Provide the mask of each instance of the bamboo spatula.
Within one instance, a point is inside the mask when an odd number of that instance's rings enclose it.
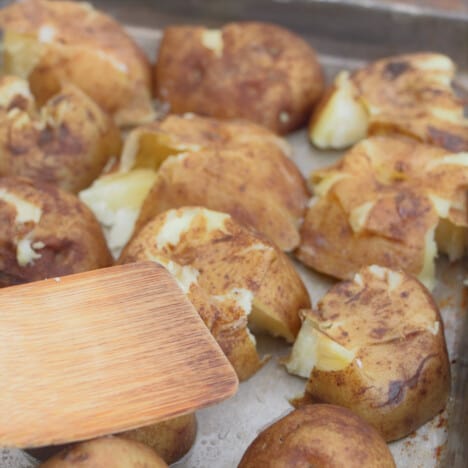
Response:
[[[235,393],[238,383],[235,373],[195,310],[167,271],[153,263],[140,263],[120,266],[1,289],[0,297],[0,446],[32,447],[81,440],[143,426],[216,403]]]

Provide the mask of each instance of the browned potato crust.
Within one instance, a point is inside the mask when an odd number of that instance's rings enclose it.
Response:
[[[249,122],[237,121],[222,121],[190,115],[180,116],[171,116],[163,120],[137,129],[129,135],[123,151],[120,170],[125,171],[135,168],[146,168],[159,169],[156,180],[143,205],[136,227],[136,231],[156,215],[169,209],[187,206],[201,206],[231,214],[236,220],[265,234],[283,250],[290,251],[300,243],[298,228],[304,214],[309,194],[305,182],[299,170],[287,156],[289,148],[286,142],[266,129]]]
[[[73,468],[77,467],[100,468],[167,468],[168,465],[150,448],[138,442],[118,437],[113,437],[104,437],[80,443],[67,448],[54,456],[44,463],[40,465],[40,468]]]
[[[101,172],[110,157],[120,152],[120,134],[110,118],[84,93],[72,85],[66,85],[39,109],[30,93],[27,82],[19,78],[11,76],[0,77],[0,175],[22,176],[56,185],[68,191],[77,192],[90,184]]]
[[[468,182],[468,157],[463,153],[452,155],[441,149],[420,144],[412,140],[394,137],[373,137],[362,142],[354,147],[335,165],[314,172],[311,177],[316,197],[312,201],[301,230],[301,244],[297,252],[298,258],[312,268],[339,278],[348,279],[363,265],[376,264],[407,271],[418,276],[427,287],[432,287],[434,279],[434,258],[437,252],[436,240],[440,250],[446,252],[454,260],[463,256],[468,245],[467,234],[468,223],[465,193]]]
[[[73,195],[46,184],[33,182],[20,178],[0,178],[0,287],[90,270],[111,265],[112,259],[106,245],[100,226],[90,210]]]
[[[292,412],[267,428],[251,443],[238,466],[240,468],[283,468],[287,467],[302,468],[316,467],[321,468],[394,468],[395,464],[392,456],[386,444],[377,432],[365,421],[347,409],[332,405],[318,404],[305,406]]]
[[[365,419],[381,433],[385,440],[392,441],[406,436],[432,418],[444,408],[450,391],[450,369],[441,316],[429,292],[414,278],[402,272],[397,272],[374,265],[361,269],[352,281],[342,282],[332,287],[319,303],[316,311],[311,311],[307,314],[287,366],[289,371],[309,378],[305,395],[315,401],[341,405],[350,409]]]
[[[150,447],[156,451],[166,463],[170,465],[183,457],[191,448],[195,440],[197,431],[197,425],[195,413],[186,415],[160,422],[153,425],[129,431],[119,434],[119,437],[131,439],[142,443]]]
[[[90,4],[67,1],[53,2],[41,0],[28,0],[15,3],[0,11],[0,27],[3,32],[3,53],[4,71],[28,79],[34,94],[41,104],[60,90],[61,84],[68,82],[75,84],[91,97],[108,112],[114,115],[117,125],[129,125],[150,121],[154,116],[151,103],[151,70],[147,58],[125,31],[122,26],[106,15],[94,9]]]
[[[386,58],[376,61],[353,73],[341,72],[316,109],[312,117],[309,128],[311,140],[316,145],[322,148],[344,148],[355,143],[367,135],[384,134],[400,134],[409,136],[421,142],[438,146],[454,152],[468,151],[468,121],[464,116],[464,102],[456,96],[451,84],[455,74],[455,65],[447,56],[434,53],[417,53]]]
[[[241,226],[228,215],[201,208],[188,207],[168,211],[156,217],[137,233],[124,250],[119,261],[125,263],[141,260],[152,260],[165,266],[176,278],[232,364],[241,380],[248,378],[262,365],[256,350],[255,339],[247,327],[248,321],[255,329],[293,341],[300,326],[298,311],[310,304],[307,292],[300,278],[289,260],[277,247],[262,236]]]
[[[314,51],[305,41],[290,31],[272,24],[256,22],[227,23],[221,30],[210,30],[202,27],[186,26],[173,26],[165,29],[155,70],[156,95],[162,100],[169,103],[171,112],[176,113],[193,112],[203,115],[221,118],[244,118],[263,125],[280,134],[288,133],[303,124],[323,89],[324,82],[321,69]]]

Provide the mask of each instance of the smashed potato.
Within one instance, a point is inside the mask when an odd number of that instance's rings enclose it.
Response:
[[[67,1],[52,2],[43,0],[29,0],[11,4],[0,11],[0,27],[3,33],[3,67],[5,73],[17,75],[28,80],[34,95],[41,105],[58,92],[64,82],[71,83],[80,88],[109,113],[113,115],[117,125],[130,125],[151,121],[154,117],[151,101],[151,68],[144,54],[119,24],[106,15],[94,9],[90,4]]]
[[[81,467],[106,468],[167,468],[168,465],[150,448],[136,441],[128,440],[123,438],[108,436],[84,442],[68,447],[40,465],[40,468],[70,468]]]
[[[333,166],[315,171],[311,177],[315,195],[311,203],[301,230],[301,244],[297,252],[298,259],[317,270],[342,279],[350,279],[360,267],[375,263],[395,269],[402,269],[417,276],[430,289],[434,283],[434,261],[438,248],[453,260],[459,259],[466,253],[468,246],[468,221],[466,195],[468,184],[468,153],[449,154],[443,149],[421,144],[409,139],[392,137],[373,137],[358,144]]]
[[[303,468],[316,467],[339,468],[395,468],[395,464],[390,451],[381,436],[364,420],[347,409],[338,406],[322,404],[316,404],[302,407],[293,411],[261,432],[248,448],[237,468],[279,468],[288,467]]]
[[[150,447],[156,451],[167,464],[171,465],[183,457],[190,449],[195,441],[197,429],[197,424],[195,412],[187,415],[181,416],[144,427],[118,434],[121,437],[137,441]]]
[[[196,207],[188,207],[168,211],[156,217],[137,233],[124,250],[119,262],[126,263],[141,260],[150,260],[165,266],[176,278],[232,364],[241,380],[248,378],[262,365],[257,353],[255,339],[249,330],[248,325],[254,330],[285,338],[289,342],[293,341],[300,326],[298,311],[310,304],[308,294],[301,280],[288,258],[276,247],[262,236],[238,224],[229,215]]]
[[[47,101],[42,107],[38,108],[26,81],[12,76],[2,76],[0,80],[0,176],[22,176],[56,185],[70,192],[76,192],[90,184],[100,173],[111,156],[120,153],[120,136],[117,129],[107,115],[87,96],[77,88],[71,85],[65,85],[60,92]]]
[[[29,179],[0,177],[0,287],[91,270],[112,265],[112,260],[99,224],[89,209],[74,196],[50,185],[39,183],[33,184]]]
[[[305,182],[299,170],[286,155],[289,150],[287,143],[267,130],[252,123],[239,121],[224,122],[190,115],[180,116],[171,116],[164,120],[137,129],[130,134],[125,145],[120,165],[121,171],[127,171],[136,168],[158,169],[157,178],[142,207],[136,226],[137,230],[156,215],[169,209],[187,206],[204,206],[211,209],[228,213],[241,223],[251,226],[265,234],[283,250],[289,251],[298,246],[300,240],[298,228],[306,209],[308,192]]]
[[[312,117],[309,128],[310,138],[314,145],[320,148],[332,148],[339,149],[348,147],[369,135],[382,134],[403,134],[414,138],[421,142],[439,146],[453,152],[468,151],[468,120],[464,116],[464,102],[457,98],[451,84],[455,71],[455,66],[449,58],[441,54],[429,53],[418,53],[398,56],[382,59],[352,73],[342,72],[337,76],[333,85],[325,95]]]
[[[404,273],[373,265],[362,269],[355,275],[353,280],[340,283],[331,288],[319,303],[316,311],[307,312],[287,365],[289,372],[309,379],[306,389],[306,399],[335,404],[349,408],[369,422],[389,441],[404,437],[432,418],[445,407],[450,388],[450,369],[441,316],[430,294],[417,280]]]
[[[161,101],[169,103],[171,112],[176,113],[193,112],[198,114],[220,118],[244,118],[260,124],[279,134],[285,134],[301,126],[305,121],[323,89],[324,83],[321,69],[314,51],[305,41],[290,31],[272,24],[256,22],[235,22],[227,24],[220,29],[210,29],[194,26],[173,26],[165,29],[155,70],[156,94]]]

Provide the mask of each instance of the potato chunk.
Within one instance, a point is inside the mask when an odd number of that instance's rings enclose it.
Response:
[[[288,258],[276,247],[262,236],[238,224],[229,215],[197,207],[186,207],[176,210],[170,210],[154,218],[133,238],[124,250],[120,259],[121,263],[139,260],[150,260],[163,265],[174,275],[236,370],[240,379],[246,379],[262,365],[256,351],[255,340],[248,327],[249,323],[255,331],[264,332],[293,341],[300,327],[299,310],[310,304],[306,289]]]
[[[404,273],[374,265],[361,269],[351,281],[342,282],[331,288],[318,304],[317,310],[306,313],[303,324],[286,367],[290,372],[308,378],[305,400],[312,400],[345,406],[361,416],[376,428],[388,442],[407,435],[432,418],[445,407],[450,388],[450,369],[441,317],[436,305],[427,290],[415,279]]]
[[[72,468],[79,467],[108,468],[139,468],[143,467],[152,468],[167,468],[168,465],[150,448],[136,441],[126,439],[118,437],[113,437],[109,436],[91,440],[68,447],[61,452],[55,455],[44,463],[39,466],[42,468]]]
[[[314,51],[306,42],[295,34],[281,27],[272,24],[256,22],[235,22],[224,25],[219,31],[195,26],[173,26],[165,29],[155,70],[155,91],[159,99],[169,104],[172,113],[192,112],[218,118],[244,118],[262,125],[281,135],[302,126],[322,91],[324,83],[321,69]]]
[[[339,468],[394,468],[395,464],[392,456],[386,444],[379,434],[364,420],[345,408],[331,405],[319,404],[321,405],[307,405],[290,413],[262,431],[247,449],[240,463],[238,468],[273,468],[292,467],[303,468],[316,467]]]
[[[46,184],[34,183],[27,179],[8,177],[0,178],[0,287],[91,270],[112,265],[112,260],[99,225],[90,210],[73,195]],[[65,212],[66,218],[62,217]]]
[[[299,259],[312,268],[339,278],[350,279],[360,267],[374,263],[396,269],[402,269],[415,275],[430,289],[434,283],[434,261],[438,250],[449,254],[451,260],[461,259],[467,250],[468,226],[466,191],[468,184],[467,153],[450,154],[443,150],[400,137],[374,137],[365,140],[353,147],[342,159],[332,166],[315,171],[311,177],[315,196],[311,203],[301,230],[301,244],[296,253]]]
[[[120,134],[110,118],[84,93],[72,85],[66,85],[39,109],[26,81],[12,76],[2,76],[0,80],[0,176],[23,176],[32,179],[57,185],[66,190],[74,193],[89,185],[100,173],[112,155],[118,155],[120,148]]]
[[[131,125],[151,121],[154,117],[151,101],[151,72],[149,62],[143,53],[125,31],[122,26],[106,15],[96,10],[88,3],[66,1],[52,2],[41,0],[28,0],[21,2],[16,2],[0,11],[0,27],[3,33],[3,65],[5,73],[14,74],[28,80],[35,98],[42,104],[58,92],[65,82],[73,84],[84,91],[106,111],[113,115],[117,125]]]
[[[290,251],[299,244],[299,226],[305,211],[309,194],[301,173],[288,156],[290,150],[287,143],[268,130],[252,123],[241,121],[223,121],[186,114],[185,116],[170,116],[162,121],[143,126],[133,131],[126,141],[120,164],[120,171],[124,172],[139,168],[150,169],[158,172],[156,180],[144,203],[136,226],[137,230],[156,215],[169,209],[187,206],[201,206],[231,214],[237,221],[250,226],[265,234],[283,250]]]
[[[382,134],[401,134],[410,136],[422,142],[435,145],[456,152],[468,150],[468,121],[464,116],[464,102],[457,98],[450,84],[456,71],[452,61],[444,55],[432,53],[421,53],[391,57],[376,61],[353,73],[341,72],[337,77],[334,84],[322,100],[311,120],[309,128],[311,142],[320,148],[346,148],[369,135]]]

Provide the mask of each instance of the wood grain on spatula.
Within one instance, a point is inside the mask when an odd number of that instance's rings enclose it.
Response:
[[[237,378],[229,363],[193,307],[166,270],[152,263],[141,263],[120,266],[8,288],[0,290],[0,446],[31,447],[80,440],[139,427],[216,403],[234,394],[237,388]]]

